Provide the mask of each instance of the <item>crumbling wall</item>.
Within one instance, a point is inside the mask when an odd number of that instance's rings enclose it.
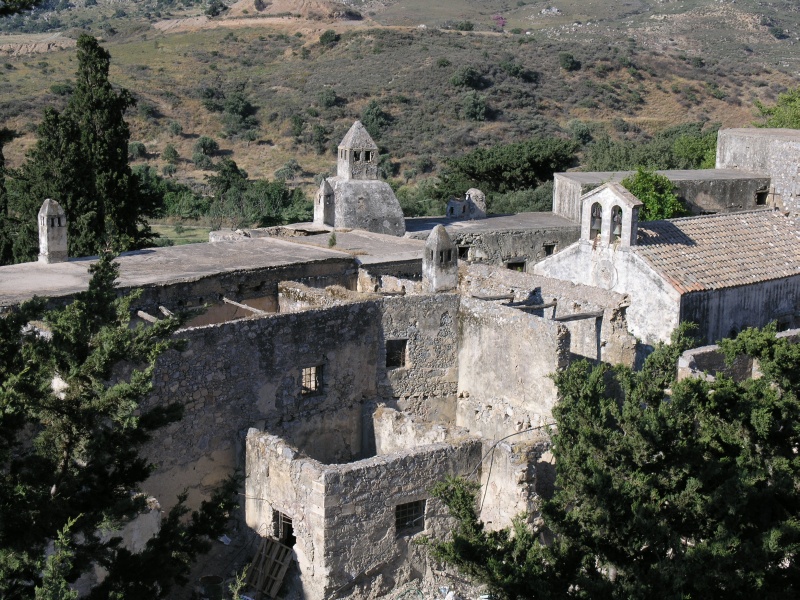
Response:
[[[465,429],[428,421],[416,416],[392,409],[382,405],[373,412],[373,423],[376,451],[378,455],[392,453],[420,446],[448,442],[455,438],[464,437],[468,433]]]
[[[325,494],[324,565],[329,577],[325,597],[329,597],[334,590],[345,592],[358,585],[362,590],[359,595],[372,597],[389,592],[408,580],[422,578],[428,569],[428,550],[412,542],[421,535],[442,539],[452,530],[453,522],[446,509],[440,501],[430,496],[430,489],[449,475],[469,475],[481,459],[481,442],[472,438],[450,444],[437,444],[409,449],[390,455],[381,455],[354,463],[326,467],[324,475]],[[396,531],[396,505],[425,500],[424,529],[418,533],[406,534]]]
[[[247,525],[261,536],[274,536],[276,527],[274,511],[278,511],[292,519],[292,526],[296,541],[293,547],[300,573],[300,580],[305,598],[323,598],[325,571],[321,558],[324,546],[324,513],[325,499],[323,466],[316,461],[300,457],[296,449],[278,437],[263,433],[256,429],[250,429],[246,437],[245,512]]]
[[[528,524],[534,524],[539,516],[540,498],[551,498],[554,488],[555,472],[554,459],[550,451],[551,443],[548,434],[540,432],[533,432],[527,436],[529,441],[514,441],[525,437],[515,437],[506,442],[501,442],[496,445],[488,441],[484,441],[484,456],[481,468],[481,488],[479,502],[480,511],[479,516],[489,530],[498,530],[511,526],[514,518],[523,514]]]
[[[451,530],[452,521],[443,505],[430,496],[430,488],[449,475],[469,475],[481,461],[481,441],[472,439],[461,439],[449,444],[432,444],[346,464],[326,465],[304,457],[280,438],[252,429],[247,435],[246,508],[248,525],[262,534],[272,534],[274,509],[290,516],[297,541],[294,548],[297,557],[304,597],[311,599],[331,598],[337,591],[347,596],[356,586],[362,590],[358,595],[373,597],[386,593],[409,580],[421,578],[427,571],[428,551],[411,542],[422,534],[442,538]],[[398,532],[395,526],[397,504],[425,500],[424,525],[414,532]]]
[[[452,240],[460,249],[460,257],[473,262],[481,262],[493,265],[504,266],[510,262],[524,262],[526,271],[530,270],[534,264],[545,258],[549,252],[558,252],[578,240],[580,236],[580,227],[576,225],[572,227],[557,227],[532,230],[463,232],[455,231],[451,233]]]
[[[458,376],[458,342],[457,319],[460,296],[456,294],[439,294],[422,296],[385,298],[382,302],[381,326],[383,339],[378,351],[377,360],[379,397],[388,400],[396,399],[399,407],[416,414],[424,415],[432,420],[453,418]],[[386,340],[407,340],[405,367],[386,367]]]
[[[297,312],[313,308],[325,308],[351,302],[364,301],[363,295],[340,286],[330,286],[323,288],[313,288],[298,282],[287,281],[278,283],[278,300],[279,312],[284,313]]]
[[[528,313],[550,319],[583,313],[602,313],[601,317],[562,322],[570,333],[570,352],[573,358],[586,358],[590,360],[633,366],[636,355],[636,340],[628,331],[627,314],[629,299],[624,295],[599,288],[563,280],[484,265],[471,265],[462,271],[460,287],[463,293],[478,296],[493,296],[510,295],[514,298],[506,303],[546,304],[555,301],[557,305]]]
[[[376,350],[379,346],[381,309],[377,302],[366,302],[283,315],[279,314],[183,331],[177,335],[187,341],[185,352],[169,351],[158,359],[154,377],[154,389],[145,407],[176,402],[184,406],[184,419],[160,430],[143,453],[159,467],[144,487],[168,507],[183,488],[188,487],[192,504],[241,464],[244,433],[251,425],[276,431],[291,429],[293,421],[302,422],[316,415],[324,416],[360,404],[364,398],[374,398],[376,394]],[[302,368],[322,365],[322,389],[320,393],[301,394]]]
[[[728,365],[718,345],[708,345],[685,351],[678,360],[677,377],[678,381],[691,377],[701,377],[713,381],[718,374],[722,374],[739,382],[743,381],[748,378],[758,377],[760,370],[759,361],[746,355],[737,356],[732,364]],[[800,329],[793,329],[776,333],[777,338],[787,338],[793,343],[800,341]]]
[[[467,298],[462,300],[459,316],[460,339],[457,425],[467,427],[473,433],[488,438],[496,438],[549,421],[557,395],[554,382],[547,376],[567,366],[569,359],[569,333],[566,327],[556,322],[482,300]],[[496,419],[498,408],[506,418]]]

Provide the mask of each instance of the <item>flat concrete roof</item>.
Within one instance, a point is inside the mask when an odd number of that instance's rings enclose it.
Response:
[[[656,172],[665,176],[673,182],[682,181],[706,181],[731,180],[770,179],[769,174],[751,172],[734,169],[705,169],[701,170],[660,170]],[[617,171],[615,172],[572,172],[556,173],[555,177],[566,179],[585,185],[599,184],[609,182],[618,182],[635,172],[633,171]]]
[[[780,139],[786,141],[795,141],[800,142],[800,130],[784,128],[733,128],[720,130],[719,134],[725,134],[758,138]]]
[[[118,259],[120,266],[119,286],[123,288],[196,280],[219,273],[285,266],[301,263],[354,260],[351,254],[310,245],[299,244],[275,238],[244,239],[233,242],[202,243],[162,248],[154,248],[122,254]],[[70,295],[85,290],[89,280],[88,268],[97,258],[89,257],[54,264],[26,263],[0,267],[0,306],[14,305],[34,296],[58,297]]]
[[[444,217],[422,217],[406,219],[406,238],[426,239],[432,229],[437,225],[442,224],[451,236],[466,233],[506,232],[564,228],[576,228],[580,226],[570,220],[550,212],[529,212],[510,215],[495,215],[489,216],[484,219],[466,220],[461,220]]]
[[[425,243],[419,240],[359,230],[336,231],[336,245],[334,249],[351,255],[361,264],[374,264],[422,259]],[[286,238],[288,242],[300,245],[328,248],[331,232],[327,233]],[[293,229],[312,229],[294,226]]]

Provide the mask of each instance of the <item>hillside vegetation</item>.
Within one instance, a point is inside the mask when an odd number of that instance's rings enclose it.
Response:
[[[335,148],[354,119],[361,118],[385,153],[381,173],[395,185],[418,191],[418,184],[438,175],[447,160],[483,148],[523,141],[534,136],[555,136],[579,142],[579,164],[608,165],[597,146],[620,140],[635,150],[668,128],[687,123],[712,136],[716,126],[748,126],[757,120],[756,103],[773,104],[778,95],[796,86],[798,16],[791,2],[775,1],[768,6],[749,0],[734,3],[705,0],[666,2],[640,0],[626,3],[568,0],[556,3],[487,1],[349,3],[245,0],[233,5],[160,2],[126,3],[76,0],[49,4],[31,16],[0,21],[11,34],[0,38],[0,46],[10,50],[0,66],[0,123],[22,134],[4,150],[10,167],[21,165],[45,106],[62,108],[73,85],[74,49],[19,54],[28,31],[48,30],[56,22],[62,41],[86,30],[101,37],[112,56],[111,81],[132,91],[138,103],[127,115],[136,145],[130,154],[134,164],[147,165],[204,193],[211,166],[228,157],[255,179],[278,177],[311,193],[320,177],[335,170]],[[198,141],[205,136],[217,144],[216,150],[198,152]]]

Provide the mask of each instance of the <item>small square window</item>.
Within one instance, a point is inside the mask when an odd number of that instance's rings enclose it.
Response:
[[[407,339],[398,339],[394,340],[386,340],[386,368],[400,368],[406,366],[406,361]]]
[[[304,395],[311,395],[323,392],[322,391],[322,381],[323,365],[318,365],[316,366],[308,367],[302,369],[302,384],[301,393]]]
[[[552,244],[545,244],[543,245],[544,255],[546,256],[550,256],[554,254],[555,253],[556,245],[551,243]]]
[[[459,246],[458,249],[458,258],[461,260],[467,260],[469,257],[469,252],[470,246]]]
[[[506,264],[507,268],[515,271],[524,272],[526,263],[525,261],[508,261]]]
[[[398,536],[403,535],[409,535],[423,531],[425,526],[424,519],[426,500],[417,501],[396,505],[395,516],[395,521],[396,533]]]

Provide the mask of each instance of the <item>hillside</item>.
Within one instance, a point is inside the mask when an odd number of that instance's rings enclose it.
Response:
[[[335,146],[351,123],[368,107],[381,132],[378,142],[396,164],[384,164],[386,173],[403,181],[414,181],[434,172],[444,158],[481,146],[518,140],[537,133],[573,135],[581,123],[593,131],[636,140],[678,123],[705,121],[745,127],[754,121],[754,101],[772,102],[781,91],[798,84],[798,14],[790,2],[684,0],[680,1],[634,0],[622,4],[593,0],[567,0],[553,3],[455,0],[438,4],[416,0],[337,3],[323,0],[242,0],[214,18],[204,15],[205,7],[162,2],[109,3],[89,0],[84,7],[59,4],[36,12],[37,16],[0,21],[7,34],[0,36],[0,122],[24,134],[5,150],[11,166],[20,165],[44,106],[63,106],[75,65],[70,42],[84,29],[102,37],[112,56],[112,81],[131,90],[140,102],[129,117],[135,139],[145,144],[146,155],[136,160],[162,168],[161,152],[170,143],[179,151],[176,178],[202,180],[204,173],[190,161],[198,136],[211,136],[220,143],[220,155],[231,157],[254,178],[270,177],[288,162],[296,159],[302,170],[294,182],[311,186],[314,176],[333,168]],[[34,30],[57,20],[62,26],[46,34],[18,33],[21,29]],[[319,38],[327,29],[335,31],[324,45]]]

